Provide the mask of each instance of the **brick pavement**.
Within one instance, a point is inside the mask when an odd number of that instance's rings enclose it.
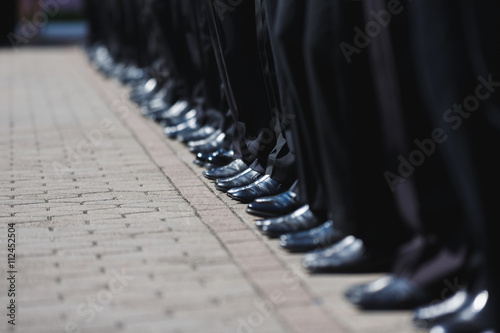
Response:
[[[1,322],[0,331],[48,333],[65,332],[236,332],[295,332],[412,333],[409,312],[361,313],[343,300],[342,291],[352,284],[374,279],[378,275],[309,275],[300,268],[300,255],[288,254],[278,248],[276,240],[268,240],[255,231],[252,218],[244,212],[245,205],[236,203],[214,189],[212,183],[201,177],[201,169],[192,163],[193,156],[179,143],[166,139],[159,126],[142,118],[127,98],[128,90],[117,83],[103,78],[89,66],[82,51],[73,47],[49,48],[24,48],[19,51],[0,50],[0,265],[2,274],[0,285]],[[7,223],[16,222],[17,315],[15,330],[7,322],[6,311]]]

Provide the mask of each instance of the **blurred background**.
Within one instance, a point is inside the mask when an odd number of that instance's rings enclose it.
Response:
[[[0,9],[0,43],[6,46],[15,46],[45,44],[62,44],[83,42],[87,33],[87,25],[85,21],[85,11],[84,0],[4,0]]]

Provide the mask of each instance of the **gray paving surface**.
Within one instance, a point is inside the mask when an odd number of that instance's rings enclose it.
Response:
[[[74,47],[39,47],[19,50],[0,49],[0,308],[0,332],[142,332],[246,332],[350,332],[411,333],[409,312],[362,313],[342,299],[342,290],[353,284],[374,279],[379,275],[309,275],[300,268],[301,256],[288,254],[280,250],[275,240],[268,240],[255,232],[252,218],[244,212],[245,205],[236,203],[214,189],[212,183],[201,177],[201,169],[192,163],[193,156],[180,143],[164,138],[159,126],[139,116],[138,109],[127,101],[128,89],[97,74],[88,64],[82,51]],[[7,324],[8,286],[7,240],[9,223],[15,223],[16,245],[16,327]]]

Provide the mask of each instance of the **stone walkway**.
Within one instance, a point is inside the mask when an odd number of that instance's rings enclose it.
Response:
[[[309,275],[300,268],[301,255],[286,254],[275,241],[261,236],[253,227],[254,219],[244,212],[246,206],[235,202],[214,189],[212,183],[201,176],[201,169],[192,163],[193,157],[182,144],[165,138],[159,126],[141,117],[138,108],[128,102],[128,89],[102,77],[90,67],[82,51],[75,47],[38,47],[17,50],[0,49],[0,294],[1,315],[0,332],[45,333],[72,332],[109,332],[266,333],[293,332],[412,333],[410,312],[360,312],[343,300],[342,293],[349,285],[372,280],[379,275]],[[15,263],[9,269],[7,244],[9,223],[15,223]],[[15,326],[8,324],[8,304],[15,300]],[[16,277],[12,286],[7,279],[13,273]],[[16,297],[7,296],[13,286]]]

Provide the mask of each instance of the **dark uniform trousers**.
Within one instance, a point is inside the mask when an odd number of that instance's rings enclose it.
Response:
[[[405,278],[430,291],[440,292],[445,286],[446,279],[458,279],[463,282],[465,278],[463,273],[468,255],[468,246],[464,239],[462,211],[458,208],[458,201],[443,163],[443,156],[437,149],[416,169],[414,173],[393,183],[395,204],[401,220],[412,233],[411,240],[400,247],[391,273]],[[401,157],[411,160],[412,151],[420,147],[415,144],[416,140],[426,140],[434,129],[427,114],[423,110],[422,100],[417,86],[414,62],[418,58],[406,41],[410,39],[408,16],[413,9],[410,1],[402,1],[399,9],[392,14],[390,26],[374,38],[368,50],[370,55],[377,93],[384,136],[384,150],[387,161],[387,169],[397,174],[401,161]],[[386,1],[365,1],[364,9],[366,21],[375,20],[373,13],[380,13],[388,8]]]
[[[206,6],[211,20],[210,24],[213,43],[220,74],[234,124],[233,147],[236,158],[240,158],[256,171],[269,174],[272,178],[285,184],[292,183],[295,179],[293,154],[286,141],[286,135],[280,123],[281,119],[279,107],[279,95],[277,88],[274,65],[270,42],[265,9],[260,2],[256,5],[254,1],[245,0],[230,10],[224,10],[211,0],[206,0]]]
[[[324,212],[327,217],[333,219],[335,227],[363,238],[368,245],[384,250],[392,251],[408,238],[408,230],[401,222],[396,211],[392,194],[382,176],[386,168],[380,119],[380,112],[377,107],[374,86],[370,70],[367,52],[363,53],[350,65],[344,58],[338,45],[344,41],[353,41],[354,35],[352,27],[363,25],[363,12],[360,2],[342,1],[314,1],[294,0],[280,2],[276,31],[279,48],[277,53],[284,61],[288,89],[293,92],[292,110],[297,116],[295,126],[296,147],[299,170],[299,181],[306,200],[315,211]],[[302,47],[304,58],[297,57]],[[296,36],[303,36],[302,41]],[[396,232],[400,237],[393,237]]]
[[[388,8],[384,2],[327,1],[280,1],[276,30],[278,53],[286,73],[285,87],[292,92],[294,100],[290,104],[299,121],[294,121],[299,180],[306,201],[317,211],[324,211],[334,222],[335,227],[362,238],[369,247],[389,252],[399,249],[399,253],[394,263],[393,273],[414,281],[425,287],[434,287],[462,270],[467,252],[462,242],[460,210],[449,213],[449,207],[455,207],[456,200],[439,154],[430,159],[415,175],[398,186],[394,194],[384,176],[385,172],[397,170],[398,156],[407,156],[411,142],[432,130],[429,119],[422,112],[415,84],[411,53],[409,49],[400,47],[408,36],[408,23],[405,15],[393,19],[393,26],[371,42],[368,48],[348,61],[338,46],[343,42],[353,43],[356,37],[354,27],[364,27],[370,12]],[[298,57],[304,47],[304,60]],[[450,232],[450,226],[456,227],[457,232]]]
[[[440,147],[443,152],[445,164],[452,180],[453,187],[456,191],[466,220],[466,233],[471,236],[470,241],[479,264],[471,266],[479,277],[478,283],[473,286],[475,290],[488,289],[490,296],[489,302],[495,310],[499,308],[499,265],[496,256],[499,251],[499,244],[494,229],[500,219],[500,209],[497,201],[500,196],[500,163],[493,150],[500,137],[500,97],[497,91],[500,86],[500,42],[498,38],[500,23],[497,17],[500,10],[500,2],[487,0],[479,2],[467,0],[454,1],[442,0],[433,1],[424,0],[414,4],[410,17],[412,36],[418,55],[416,63],[418,75],[418,82],[425,104],[425,108],[432,120],[434,126],[445,130],[448,138]],[[496,328],[499,328],[498,316],[494,315],[496,322]]]

